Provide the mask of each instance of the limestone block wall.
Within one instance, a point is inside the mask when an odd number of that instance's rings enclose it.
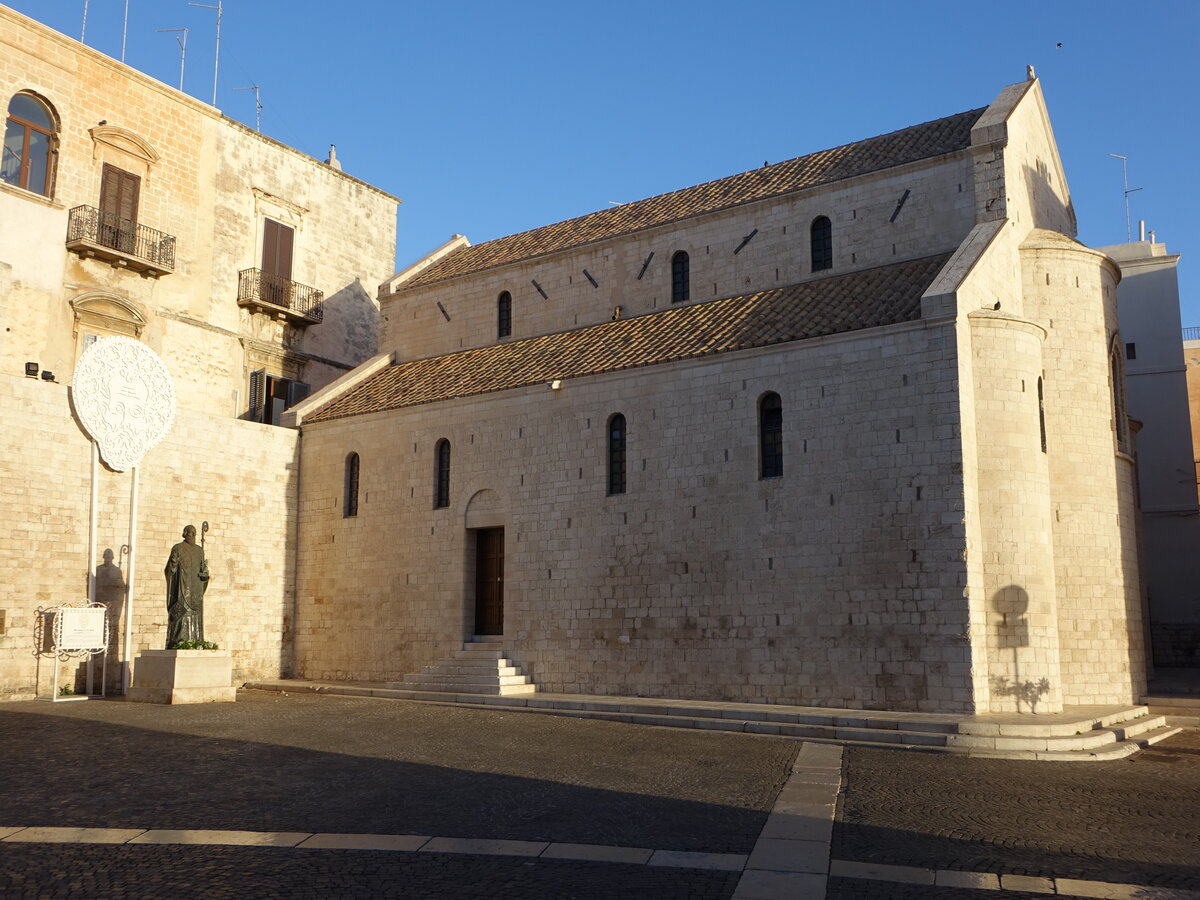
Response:
[[[166,632],[164,563],[185,524],[211,523],[205,546],[213,577],[205,604],[206,636],[233,653],[236,680],[276,676],[289,670],[292,608],[297,445],[297,432],[181,409],[168,439],[146,456],[140,471],[138,546],[134,585],[134,651],[161,648]],[[37,672],[34,639],[37,609],[66,602],[79,605],[87,596],[90,444],[71,416],[67,386],[0,374],[0,515],[7,525],[0,533],[0,555],[7,567],[0,589],[4,626],[0,639],[0,699],[33,697]],[[115,632],[119,633],[130,561],[122,549],[128,542],[131,474],[101,469],[98,543],[98,599],[111,604]],[[114,633],[109,669],[111,686],[119,681],[120,645]],[[43,694],[51,689],[52,659],[42,661]],[[59,682],[74,682],[77,672],[68,666]],[[105,550],[113,551],[110,565],[104,566]]]
[[[970,314],[975,434],[974,454],[979,565],[981,570],[991,711],[1060,712],[1063,688],[1059,662],[1060,642],[1055,575],[1055,549],[1051,532],[1051,489],[1041,412],[1044,328],[995,310],[978,310]]]
[[[391,680],[450,653],[473,629],[474,524],[502,522],[505,531],[505,647],[545,690],[966,712],[977,710],[968,629],[954,331],[950,324],[917,323],[697,361],[566,381],[557,392],[542,386],[303,426],[296,671],[306,678]],[[759,480],[756,409],[766,390],[782,397],[785,458],[782,478]],[[606,496],[606,423],[618,411],[627,418],[627,493]],[[451,503],[433,510],[434,444],[443,437],[451,441]],[[360,455],[360,504],[357,517],[343,518],[344,461],[351,451]]]
[[[770,289],[811,279],[810,225],[817,216],[828,216],[832,222],[834,267],[815,274],[821,277],[947,252],[957,246],[973,225],[970,159],[961,154],[905,166],[651,229],[636,234],[429,285],[406,288],[402,282],[382,302],[382,350],[395,350],[404,361],[497,342],[497,298],[503,290],[512,295],[512,336],[514,340],[609,321],[618,305],[626,318],[671,305],[671,259],[678,250],[687,251],[690,262],[690,303]],[[584,269],[598,282],[593,287]]]
[[[1052,500],[1059,629],[1064,638],[1061,660],[1064,703],[1126,703],[1139,698],[1144,686],[1143,610],[1140,586],[1133,460],[1117,438],[1117,418],[1124,408],[1115,409],[1111,353],[1118,340],[1116,306],[1117,268],[1103,255],[1055,233],[1035,230],[1022,246],[1021,257],[1027,315],[1047,323],[1047,337],[1043,347],[1046,424]]]

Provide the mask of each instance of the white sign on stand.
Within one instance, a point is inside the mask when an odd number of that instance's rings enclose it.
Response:
[[[57,650],[64,651],[87,651],[92,653],[101,652],[107,648],[107,633],[106,608],[102,606],[89,606],[85,607],[62,607],[56,611],[54,626],[54,643]]]
[[[53,654],[54,660],[52,695],[48,699],[54,701],[87,699],[90,694],[60,696],[59,676],[60,662],[76,658],[89,659],[88,692],[92,690],[91,658],[98,654],[104,654],[102,667],[100,696],[106,695],[107,653],[109,640],[108,609],[104,604],[85,602],[81,607],[63,606],[39,610],[39,621],[44,631],[39,629],[44,637],[39,638],[39,669],[42,655]]]

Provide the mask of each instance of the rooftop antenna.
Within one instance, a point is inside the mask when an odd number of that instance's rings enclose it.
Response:
[[[121,62],[125,62],[129,7],[129,0],[125,0],[123,26],[122,39]]]
[[[222,0],[219,0],[215,6],[202,3],[188,2],[190,6],[212,9],[217,10],[216,29],[216,47],[215,54],[212,105],[216,107],[217,101],[217,91],[220,45],[220,33],[223,8]]]
[[[1122,155],[1109,153],[1110,157],[1118,159],[1122,161],[1124,192],[1125,216],[1127,236],[1127,243],[1132,241],[1129,195],[1134,192],[1142,190],[1142,188],[1138,188],[1130,189],[1128,184],[1127,163],[1127,157]]]
[[[180,27],[182,28],[162,29],[156,29],[156,32],[182,32],[182,39],[177,34],[177,42],[181,50],[181,59],[179,89],[182,93],[184,85],[184,72],[186,56],[186,50],[188,31],[188,27]]]
[[[84,0],[83,9],[83,13],[80,42],[85,42],[89,0]]]
[[[249,86],[236,88],[232,89],[238,91],[253,90],[255,95],[256,121],[256,131],[261,131],[261,111],[263,108],[260,97],[260,85],[253,84]]]

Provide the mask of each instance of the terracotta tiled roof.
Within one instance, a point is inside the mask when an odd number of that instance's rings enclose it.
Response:
[[[534,384],[687,359],[919,319],[921,297],[950,255],[940,255],[742,296],[672,308],[659,312],[584,328],[392,365],[303,419],[309,423],[395,409]]]
[[[710,212],[928,158],[969,147],[971,128],[985,110],[981,108],[905,129],[634,202],[464,248],[455,251],[404,283],[401,288],[427,284],[525,259],[575,247]]]

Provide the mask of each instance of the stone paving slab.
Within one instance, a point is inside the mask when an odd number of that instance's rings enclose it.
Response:
[[[69,843],[104,844],[123,844],[143,833],[145,829],[115,828],[34,827],[21,829],[4,838],[4,842]]]
[[[733,900],[796,900],[812,898],[818,900],[826,896],[827,877],[823,874],[809,874],[790,872],[760,871],[748,871],[743,875],[733,896]]]
[[[446,853],[536,857],[549,847],[549,842],[535,842],[511,840],[479,839],[435,837],[422,846],[419,852],[432,853]]]
[[[142,832],[127,841],[131,844],[231,845],[238,846],[293,847],[312,835],[306,832],[259,832],[232,830],[187,830],[155,829]]]
[[[431,840],[430,836],[408,835],[333,834],[313,834],[295,846],[301,849],[334,849],[402,852],[415,852]]]
[[[551,843],[541,855],[542,859],[561,859],[627,863],[628,864],[645,864],[649,862],[654,851],[646,848],[612,847],[565,843]]]
[[[747,857],[743,854],[727,854],[684,851],[656,850],[651,856],[648,865],[653,866],[716,870],[736,872],[740,872],[746,864]]]

